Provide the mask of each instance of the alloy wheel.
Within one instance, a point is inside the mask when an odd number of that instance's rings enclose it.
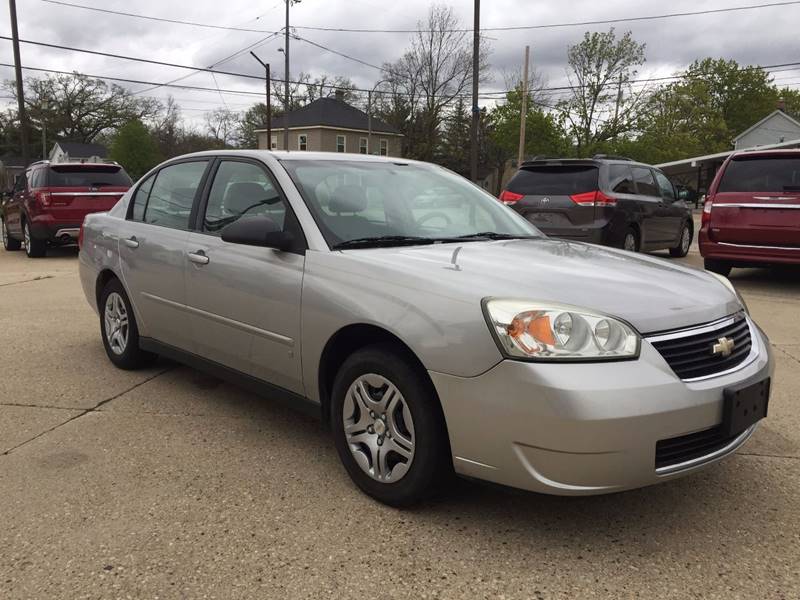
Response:
[[[391,382],[381,375],[370,373],[359,376],[350,386],[344,400],[342,417],[345,436],[350,452],[361,469],[374,480],[384,483],[393,483],[401,479],[408,471],[414,458],[415,446],[414,424],[408,405],[399,389]]]
[[[623,246],[624,250],[632,252],[636,252],[636,237],[632,232],[628,232],[625,237]]]
[[[105,330],[106,338],[110,348],[116,355],[122,355],[127,348],[129,331],[128,314],[125,304],[120,294],[113,292],[107,296],[104,312]]]
[[[682,231],[681,244],[681,250],[684,255],[688,253],[690,247],[691,241],[691,233],[689,227],[685,226]]]

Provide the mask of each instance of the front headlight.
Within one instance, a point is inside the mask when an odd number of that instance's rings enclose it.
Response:
[[[571,306],[531,301],[503,299],[485,299],[483,305],[485,316],[503,354],[510,358],[549,361],[592,361],[628,359],[638,357],[641,338],[630,325],[612,317]]]
[[[716,278],[728,289],[736,296],[746,313],[749,314],[749,310],[743,298],[730,281],[727,277],[711,271],[705,271]]]

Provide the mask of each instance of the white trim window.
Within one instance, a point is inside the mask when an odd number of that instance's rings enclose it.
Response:
[[[308,145],[307,134],[298,134],[298,150],[302,151],[306,151],[308,149]]]
[[[388,156],[388,140],[386,139],[380,139],[380,156]]]
[[[272,150],[276,150],[278,148],[277,135],[271,135],[270,147]]]
[[[346,153],[346,135],[336,135],[336,153]]]
[[[359,141],[359,153],[362,154],[368,154],[368,139],[365,137],[361,137]]]

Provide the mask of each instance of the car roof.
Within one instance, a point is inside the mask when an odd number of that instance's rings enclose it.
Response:
[[[351,153],[320,152],[306,151],[262,150],[210,150],[176,157],[172,160],[196,157],[213,157],[230,156],[237,157],[248,156],[267,160],[272,159],[280,161],[334,161],[369,162],[415,164],[430,164],[424,162],[398,157],[370,155]]]

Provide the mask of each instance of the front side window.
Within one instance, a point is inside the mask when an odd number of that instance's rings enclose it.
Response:
[[[636,194],[633,180],[633,176],[629,165],[613,164],[609,165],[609,186],[612,192],[623,194]]]
[[[208,162],[204,160],[174,164],[161,169],[156,176],[155,181],[150,191],[143,217],[143,222],[175,229],[188,230],[190,216],[195,196],[200,186]]]
[[[307,135],[305,134],[302,134],[298,135],[298,149],[302,151],[306,151],[307,149]]]
[[[675,201],[676,199],[675,191],[671,182],[664,174],[658,171],[655,171],[655,176],[661,192],[662,197],[666,200]]]
[[[652,172],[649,168],[641,167],[632,167],[633,176],[636,184],[638,194],[643,195],[660,197],[661,193],[654,180]]]
[[[203,231],[217,235],[226,226],[244,216],[266,216],[276,222],[279,227],[283,229],[286,212],[286,207],[273,183],[263,168],[251,163],[235,161],[221,161],[211,188],[203,221]]]
[[[462,177],[434,165],[400,164],[371,161],[303,160],[284,160],[283,165],[299,190],[330,247],[355,240],[399,236],[422,241],[471,241],[477,233],[486,236],[538,237],[542,234],[517,213],[501,204],[492,196]]]
[[[366,138],[360,138],[359,145],[359,150],[360,154],[368,154],[368,139]]]
[[[384,139],[380,139],[380,155],[383,156],[387,156],[388,154],[388,140]]]
[[[336,135],[336,150],[338,153],[342,153],[346,152],[346,139],[344,135]]]

